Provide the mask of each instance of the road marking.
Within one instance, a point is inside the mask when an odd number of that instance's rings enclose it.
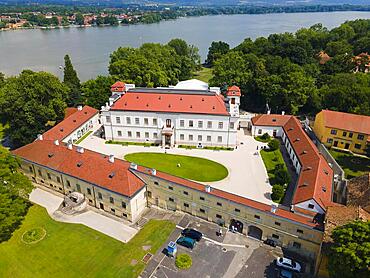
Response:
[[[155,273],[161,264],[162,262],[166,257],[166,255],[164,255],[160,262],[158,264],[149,277],[150,278],[152,278]]]

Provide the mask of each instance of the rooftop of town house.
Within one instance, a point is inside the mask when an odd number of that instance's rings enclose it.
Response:
[[[128,197],[132,196],[144,186],[144,182],[129,170],[130,163],[119,159],[109,159],[109,156],[92,151],[70,145],[70,149],[64,145],[56,145],[53,141],[47,140],[38,140],[11,152],[15,155],[26,160],[79,179]]]
[[[301,170],[298,179],[292,202],[294,205],[308,200],[313,199],[325,210],[326,207],[332,204],[332,193],[333,171],[323,156],[319,152],[314,144],[310,139],[302,128],[301,124],[296,117],[289,115],[264,114],[252,118],[253,125],[260,126],[278,126],[282,127],[289,140],[291,145],[294,150],[301,165]]]
[[[240,97],[241,95],[241,91],[239,87],[234,85],[230,87],[228,87],[226,94],[228,96],[236,96]]]
[[[75,130],[81,126],[91,118],[99,112],[99,111],[89,106],[85,106],[80,110],[78,110],[53,127],[44,133],[42,136],[44,140],[57,140],[61,141]]]
[[[359,133],[370,135],[370,116],[360,115],[348,113],[334,111],[328,110],[323,110],[318,113],[322,113],[324,121],[324,125],[327,127],[332,128]]]

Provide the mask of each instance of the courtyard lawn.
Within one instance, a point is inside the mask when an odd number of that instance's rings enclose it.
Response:
[[[199,71],[195,73],[194,78],[200,80],[204,82],[209,83],[209,81],[212,77],[213,75],[212,71],[213,72],[212,68],[201,67],[203,68]]]
[[[196,157],[158,153],[149,153],[144,152],[138,153],[127,154],[124,158],[129,161],[145,167],[151,168],[180,177],[203,182],[209,182],[222,180],[228,175],[228,171],[225,166],[211,160]],[[180,167],[177,167],[179,163]]]
[[[341,166],[345,173],[346,178],[350,179],[351,178],[355,177],[360,176],[370,171],[370,160],[369,158],[352,155],[351,153],[343,152],[331,149],[332,150],[329,150],[330,153],[340,166]]]
[[[261,150],[260,152],[262,159],[264,163],[269,177],[270,183],[274,180],[275,177],[274,172],[275,167],[279,164],[284,164],[286,169],[286,166],[283,158],[280,149],[278,149],[274,151],[265,150]]]
[[[21,227],[15,232],[10,240],[0,244],[0,277],[127,277],[137,277],[145,267],[142,258],[148,252],[154,254],[166,240],[176,225],[168,221],[156,220],[150,220],[144,227],[129,243],[125,244],[80,224],[70,224],[58,222],[51,219],[44,208],[34,204],[30,209]],[[22,234],[33,229],[46,230],[46,235],[40,241],[27,244],[22,241]]]
[[[92,133],[94,131],[89,131],[85,134],[79,139],[75,142],[76,145],[80,143]]]

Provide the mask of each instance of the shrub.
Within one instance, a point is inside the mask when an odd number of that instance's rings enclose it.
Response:
[[[272,193],[271,197],[273,201],[278,202],[280,202],[284,195],[285,190],[283,185],[278,184],[274,184],[272,188]]]
[[[192,258],[187,254],[178,254],[176,258],[175,265],[180,269],[189,269],[191,267],[192,263]]]
[[[276,139],[271,140],[268,144],[268,146],[271,151],[277,150],[278,149],[280,144],[278,140]]]
[[[270,139],[270,135],[268,133],[264,133],[260,138],[267,141],[268,140]]]
[[[289,184],[290,180],[290,178],[289,174],[287,170],[284,166],[284,164],[279,164],[275,166],[274,172],[275,180],[273,181],[277,184]]]

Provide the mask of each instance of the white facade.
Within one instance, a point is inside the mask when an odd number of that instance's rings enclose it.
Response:
[[[308,210],[322,214],[326,213],[325,212],[322,208],[315,200],[311,199],[306,201],[293,205],[295,206],[293,207],[298,207],[303,209]]]

